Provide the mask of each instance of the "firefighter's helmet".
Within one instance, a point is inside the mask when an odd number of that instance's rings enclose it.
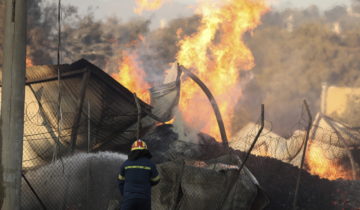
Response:
[[[131,151],[140,150],[146,150],[148,149],[146,143],[143,141],[139,139],[140,140],[137,140],[133,143],[131,147]]]

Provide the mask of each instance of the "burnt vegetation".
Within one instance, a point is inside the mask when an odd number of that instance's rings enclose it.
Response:
[[[234,117],[233,130],[237,131],[248,122],[256,120],[259,111],[255,107],[262,102],[267,105],[268,113],[267,119],[272,121],[272,130],[284,136],[290,135],[293,131],[291,127],[293,120],[298,118],[298,110],[302,100],[307,98],[315,115],[319,109],[321,83],[326,82],[331,85],[356,87],[360,86],[359,70],[360,66],[360,4],[359,0],[354,0],[351,7],[337,6],[326,11],[320,11],[317,7],[312,6],[302,10],[298,9],[286,9],[282,11],[272,10],[264,16],[262,25],[253,32],[247,35],[246,42],[254,54],[256,65],[250,74],[249,78],[253,78],[246,85],[244,95],[238,104],[236,112],[240,113]],[[178,48],[177,42],[185,36],[196,32],[200,17],[195,16],[170,21],[167,27],[150,30],[150,20],[139,18],[124,22],[115,18],[109,18],[102,20],[95,20],[91,12],[85,16],[79,16],[76,7],[65,5],[63,9],[62,36],[62,63],[70,63],[83,57],[110,73],[118,72],[118,63],[122,61],[123,51],[136,51],[150,82],[156,82],[169,62],[174,62]],[[28,0],[28,56],[35,65],[55,63],[57,46],[56,21],[56,5],[40,1]],[[4,13],[0,12],[0,23],[4,22]],[[2,49],[2,43],[3,33],[0,33],[0,49]],[[0,10],[4,10],[4,1],[0,1]],[[0,50],[0,69],[2,58],[2,50]],[[0,24],[0,31],[4,31],[3,24]]]

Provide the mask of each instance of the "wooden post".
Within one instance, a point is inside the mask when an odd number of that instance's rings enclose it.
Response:
[[[5,196],[2,206],[2,210],[19,210],[21,202],[20,196],[21,194],[21,179],[22,159],[24,120],[24,107],[25,85],[25,71],[26,49],[26,0],[6,0],[5,3],[6,12],[4,50],[4,64],[2,80],[2,108],[1,106],[2,133],[1,142],[2,140],[1,160],[3,171],[3,180]]]

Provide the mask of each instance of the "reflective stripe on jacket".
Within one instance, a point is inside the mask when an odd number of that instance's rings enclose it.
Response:
[[[120,168],[120,171],[118,176],[119,184],[120,191],[123,196],[125,200],[128,199],[138,198],[151,199],[151,186],[156,185],[160,180],[158,172],[155,165],[147,158],[143,157],[133,161],[129,160],[125,161]]]

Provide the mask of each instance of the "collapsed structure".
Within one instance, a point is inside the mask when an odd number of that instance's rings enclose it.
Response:
[[[141,131],[145,132],[153,127],[159,122],[165,122],[172,118],[171,111],[178,99],[178,90],[177,81],[170,82],[162,86],[156,87],[151,90],[152,104],[148,105],[139,99],[140,115],[133,94],[100,69],[85,60],[80,60],[70,65],[60,65],[60,71],[62,72],[59,92],[59,84],[56,66],[29,66],[26,72],[25,118],[23,158],[23,168],[31,168],[44,164],[53,159],[79,151],[92,151],[109,150],[127,153],[129,146],[136,137],[136,127],[139,115],[141,120]],[[59,106],[61,106],[61,113],[59,113]],[[59,94],[61,94],[61,98],[59,102]]]
[[[36,66],[28,68],[26,74],[25,119],[23,159],[25,168],[35,167],[46,163],[54,158],[56,159],[76,151],[77,150],[90,151],[108,148],[118,146],[125,149],[136,133],[130,129],[137,123],[137,110],[133,94],[95,66],[84,60],[81,60],[70,65],[60,65],[60,71],[62,71],[60,93],[58,92],[57,70],[55,66]],[[140,100],[141,108],[141,118],[144,118],[151,114],[151,107]],[[90,119],[87,118],[88,112],[92,113]],[[89,134],[87,127],[92,127]],[[58,100],[59,94],[61,94],[61,101]],[[59,113],[59,105],[61,108],[61,113]]]
[[[183,135],[176,133],[172,126],[163,123],[173,118],[172,111],[179,101],[180,75],[176,70],[173,75],[166,79],[166,83],[151,89],[151,106],[140,100],[140,113],[133,94],[114,80],[100,69],[85,60],[81,60],[69,65],[62,65],[61,92],[61,110],[60,139],[58,133],[58,91],[57,70],[55,66],[37,66],[27,69],[25,124],[23,173],[23,196],[23,209],[41,209],[41,202],[47,208],[53,209],[65,207],[79,209],[105,209],[119,202],[120,196],[116,187],[117,164],[121,164],[126,157],[115,154],[84,154],[80,152],[113,151],[127,153],[132,142],[136,138],[138,116],[141,120],[141,134],[153,152],[154,160],[158,165],[163,180],[158,187],[154,188],[153,207],[157,209],[208,209],[216,206],[220,209],[263,209],[270,202],[254,175],[246,167],[239,173],[241,161],[232,150],[227,150],[213,138],[202,133],[197,134],[196,141],[192,139],[185,140]],[[274,157],[279,160],[295,165],[299,164],[304,135],[304,131],[297,131],[289,141],[265,129],[256,146],[255,154]],[[278,180],[268,180],[267,175],[274,172],[264,172],[264,167],[258,168],[259,161],[270,162],[274,170],[290,170],[292,174],[296,169],[282,166],[270,159],[265,161],[252,156],[249,160],[251,167],[261,179],[274,202],[271,209],[287,206],[283,200],[292,195],[288,190],[278,194]],[[252,124],[242,129],[230,143],[231,148],[246,152],[257,130],[256,124]],[[359,185],[355,183],[331,183],[306,175],[306,179],[310,180],[322,189],[351,189],[355,192]],[[323,116],[316,118],[312,136],[320,135],[328,119]],[[354,136],[357,132],[349,134],[347,125],[341,134]],[[336,158],[347,156],[347,150],[341,150]],[[57,196],[51,193],[55,187],[58,191]],[[333,122],[336,128],[343,125]],[[285,198],[273,198],[274,194]],[[319,205],[329,204],[327,200]],[[109,181],[102,182],[105,176]],[[336,140],[331,135],[328,139]],[[360,201],[354,200],[355,206]],[[350,149],[357,149],[353,145]]]
[[[58,81],[57,66],[33,66],[26,70],[25,122],[23,152],[23,195],[28,198],[23,199],[23,209],[58,208],[93,209],[106,209],[109,202],[101,202],[97,205],[86,207],[86,203],[89,198],[105,193],[102,189],[88,191],[86,197],[80,193],[84,177],[88,177],[88,181],[92,182],[90,171],[82,170],[85,166],[80,164],[68,165],[77,161],[71,159],[73,154],[80,152],[113,151],[127,153],[138,132],[143,136],[156,128],[158,123],[163,123],[173,118],[172,111],[179,101],[180,76],[179,71],[166,80],[166,84],[151,88],[151,106],[137,99],[132,93],[97,67],[85,60],[80,60],[72,64],[59,66],[62,80]],[[158,163],[164,163],[159,166],[161,175],[165,181],[159,188],[155,188],[154,205],[158,209],[170,209],[176,206],[183,210],[193,206],[197,209],[208,209],[209,201],[220,197],[224,198],[219,205],[227,209],[262,209],[269,203],[252,173],[246,167],[240,174],[238,166],[241,160],[234,161],[235,156],[230,160],[213,158],[226,154],[226,150],[212,138],[208,137],[201,141],[194,143],[191,139],[186,142],[186,146],[174,153],[169,147],[162,147],[155,151],[154,157]],[[178,142],[176,138],[170,140],[166,138],[159,139],[149,138],[148,145],[154,149],[159,144],[168,145]],[[222,187],[230,192],[232,200],[218,190],[218,185],[212,184],[219,182],[228,183]],[[112,165],[108,177],[113,176],[113,180],[108,183],[117,187],[116,178],[117,168]],[[184,196],[193,197],[193,193],[197,194],[203,204],[199,204],[199,199],[192,199],[180,200]],[[190,175],[199,174],[198,182],[193,182],[186,174]],[[48,193],[56,186],[59,196],[55,197]],[[185,164],[180,165],[175,162],[178,158],[187,160]],[[79,163],[91,164],[91,160],[79,160]],[[198,159],[209,162],[202,164],[195,164]],[[180,179],[176,178],[179,170],[184,174]],[[216,148],[217,154],[211,154],[211,148]],[[137,131],[139,118],[141,126]],[[172,157],[166,160],[162,155]],[[215,167],[202,167],[209,164]],[[173,188],[184,190],[172,191]],[[245,195],[239,197],[238,193]],[[166,197],[171,200],[164,201]],[[111,191],[113,195],[118,193]],[[74,199],[77,195],[80,199]]]

